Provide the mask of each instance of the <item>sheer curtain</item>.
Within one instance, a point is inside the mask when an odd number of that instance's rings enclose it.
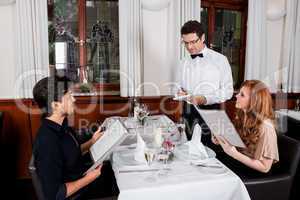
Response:
[[[267,1],[257,0],[248,0],[248,14],[247,37],[246,57],[245,70],[245,80],[249,79],[253,79],[264,80],[268,76],[267,63],[267,24],[266,11]]]
[[[16,47],[15,92],[15,98],[32,98],[32,89],[35,83],[43,77],[48,75],[49,58],[48,49],[48,31],[47,8],[47,1],[43,0],[16,0],[16,28],[15,33],[16,43]]]
[[[142,61],[141,52],[142,46],[141,39],[142,35],[141,28],[141,0],[119,0],[119,35],[120,65],[120,88],[121,96],[139,96],[143,94],[136,93],[136,88],[141,84],[142,80],[141,69],[142,71]]]
[[[300,71],[300,0],[286,0],[286,8],[287,12],[284,29],[283,43],[282,52],[282,57],[283,79],[283,90],[286,92],[300,92],[300,75],[299,77]]]
[[[173,79],[173,72],[176,64],[184,53],[181,47],[180,38],[180,29],[183,23],[191,19],[195,19],[200,21],[200,0],[119,0],[119,14],[120,54],[120,78],[121,96],[153,96],[166,95],[171,93],[169,84]]]
[[[16,0],[1,0],[0,2],[0,6],[11,5],[9,4],[14,4]]]

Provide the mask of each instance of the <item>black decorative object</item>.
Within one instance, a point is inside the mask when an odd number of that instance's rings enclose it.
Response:
[[[109,46],[113,41],[114,37],[112,32],[109,28],[108,23],[101,21],[97,21],[97,23],[93,25],[91,33],[91,37],[90,41],[91,47],[91,52],[90,56],[89,63],[92,63],[93,67],[93,79],[97,82],[109,82],[110,57],[109,56]],[[94,56],[97,55],[96,57]]]

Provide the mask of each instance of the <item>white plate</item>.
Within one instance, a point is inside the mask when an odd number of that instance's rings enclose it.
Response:
[[[190,93],[189,95],[185,95],[179,96],[174,97],[173,100],[181,101],[189,98],[190,97],[191,97]]]

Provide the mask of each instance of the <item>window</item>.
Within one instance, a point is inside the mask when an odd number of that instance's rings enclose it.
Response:
[[[205,32],[206,36],[206,42],[209,47],[221,53],[227,57],[232,69],[234,87],[238,88],[243,81],[244,77],[245,56],[246,42],[246,34],[247,12],[247,0],[201,0],[201,21],[204,27]]]
[[[51,65],[55,65],[58,73],[64,73],[73,80],[79,82],[88,82],[93,84],[104,90],[119,90],[119,41],[118,18],[118,0],[48,0],[49,42],[49,60]]]

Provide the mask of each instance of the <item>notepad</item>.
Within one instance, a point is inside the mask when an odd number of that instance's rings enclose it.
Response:
[[[102,137],[101,137],[90,147],[89,151],[92,159],[93,159],[94,163],[85,173],[85,174],[92,170],[96,168],[112,153],[113,149],[121,143],[123,142],[123,141],[126,137],[128,133],[128,130],[124,125],[119,119],[117,119],[106,129]]]
[[[246,147],[228,116],[224,110],[207,110],[199,109],[199,108],[195,106],[195,107],[199,113],[214,135],[220,135],[224,137],[231,145],[244,148]]]
[[[172,99],[174,100],[181,101],[186,100],[192,96],[189,94],[188,95],[176,96]]]

